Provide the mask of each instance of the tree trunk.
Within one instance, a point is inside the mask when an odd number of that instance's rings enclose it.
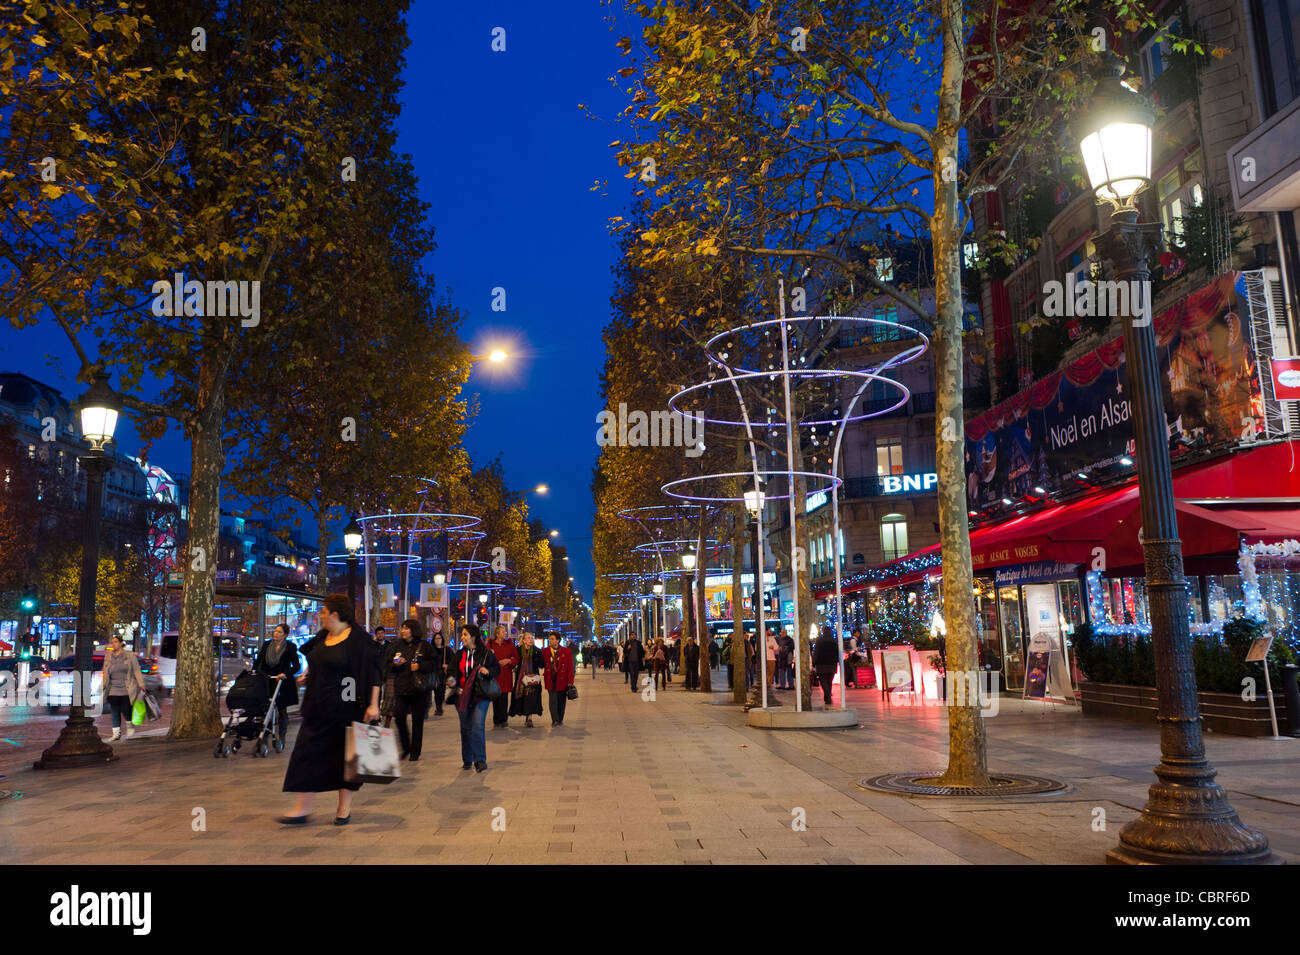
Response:
[[[318,578],[316,592],[322,594],[329,594],[328,559],[328,547],[329,543],[328,526],[328,508],[323,505],[317,513],[318,551]]]
[[[978,670],[977,638],[972,594],[973,580],[966,491],[963,396],[962,292],[960,278],[960,213],[955,177],[944,177],[941,171],[957,162],[962,84],[964,27],[961,0],[942,0],[943,63],[938,113],[933,144],[935,211],[931,224],[935,269],[936,316],[934,337],[936,389],[936,470],[943,567],[943,612],[946,628],[947,684]],[[939,783],[944,785],[989,786],[985,733],[977,699],[967,705],[947,707],[949,722],[949,764]]]
[[[706,512],[704,504],[700,505],[697,553],[697,562],[695,572],[695,610],[700,650],[700,690],[705,693],[712,692],[709,648],[712,644],[712,639],[707,623],[707,603],[705,589],[707,558],[705,551],[705,526]]]
[[[189,429],[192,457],[186,563],[183,569],[182,609],[178,640],[177,671],[169,739],[218,737],[222,731],[214,674],[213,640],[215,588],[219,548],[219,489],[225,459],[222,437],[225,398],[218,389],[211,397],[208,409]]]
[[[732,591],[731,596],[733,623],[734,627],[731,648],[731,660],[733,675],[733,703],[744,704],[747,698],[745,659],[745,640],[742,592],[743,584],[742,580],[747,526],[747,514],[743,502],[733,505],[732,548]]]

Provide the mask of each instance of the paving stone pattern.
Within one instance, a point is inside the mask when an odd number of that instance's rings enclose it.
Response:
[[[25,769],[10,772],[3,786],[23,795],[0,801],[0,862],[203,864],[292,861],[308,863],[625,864],[963,864],[1102,863],[1117,834],[1142,806],[1159,750],[1156,728],[1085,719],[1072,707],[1007,704],[988,722],[992,768],[1065,778],[1073,788],[1063,795],[974,802],[893,796],[861,790],[857,779],[891,771],[943,769],[947,724],[941,707],[882,707],[872,692],[855,696],[861,726],[847,730],[773,731],[749,729],[740,710],[674,686],[650,702],[627,690],[614,672],[581,682],[581,698],[568,707],[565,726],[524,729],[520,720],[504,730],[488,729],[488,772],[462,772],[455,711],[427,720],[422,761],[402,764],[405,778],[390,786],[365,785],[354,802],[351,826],[334,827],[332,794],[318,795],[310,825],[284,828],[273,820],[292,804],[280,790],[288,756],[212,758],[212,744],[142,737],[116,748],[122,758],[108,767],[44,773]],[[1300,792],[1294,772],[1300,743],[1210,737],[1210,755],[1242,819],[1266,831],[1276,853],[1300,862]]]

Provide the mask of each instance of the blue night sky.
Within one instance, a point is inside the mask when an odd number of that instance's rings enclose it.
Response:
[[[462,333],[479,354],[501,346],[513,355],[507,367],[484,365],[472,374],[467,392],[479,395],[480,411],[465,441],[477,465],[500,455],[512,490],[549,484],[549,498],[529,497],[531,514],[562,533],[556,542],[568,547],[575,584],[589,602],[593,592],[591,471],[595,460],[603,327],[607,323],[615,247],[606,230],[608,217],[625,214],[626,186],[607,143],[626,136],[614,121],[625,101],[608,80],[624,64],[614,42],[630,30],[622,11],[593,0],[569,0],[561,16],[552,5],[521,2],[455,4],[416,0],[411,12],[399,150],[412,155],[439,246],[427,267],[467,318]],[[72,401],[85,389],[75,382],[76,356],[52,321],[20,332],[0,323],[0,370],[20,371],[58,387]],[[189,446],[175,425],[153,448],[151,460],[171,471],[190,472]],[[134,454],[141,442],[127,419],[118,432],[120,449]],[[506,52],[492,52],[492,30],[506,29]],[[506,311],[492,311],[492,289],[506,289]],[[611,189],[590,191],[596,180],[609,180]],[[610,16],[624,18],[618,29],[610,31]]]

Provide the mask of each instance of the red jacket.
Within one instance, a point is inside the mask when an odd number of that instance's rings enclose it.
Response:
[[[554,667],[552,663],[553,652],[548,645],[542,652],[545,663],[544,674],[544,685],[547,690],[564,691],[574,683],[574,668],[572,652],[569,648],[562,646],[554,653]]]
[[[514,669],[519,663],[519,655],[517,647],[508,639],[499,643],[489,640],[488,645],[492,650],[501,666],[501,671],[497,679],[498,685],[502,692],[507,694],[513,691],[514,683]]]

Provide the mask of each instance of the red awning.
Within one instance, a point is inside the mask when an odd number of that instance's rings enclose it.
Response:
[[[1300,498],[1300,455],[1293,454],[1293,443],[1287,442],[1254,449],[1176,471],[1173,479],[1180,538],[1187,558],[1236,552],[1243,538],[1248,542],[1300,538],[1300,505],[1251,506],[1249,499]],[[1089,564],[1098,556],[1094,549],[1103,547],[1106,568],[1140,567],[1144,560],[1138,535],[1142,519],[1136,479],[1124,486],[1093,492],[1081,498],[974,530],[971,534],[972,565],[976,572],[1001,566],[1042,561]],[[938,543],[883,567],[884,579],[843,587],[844,594],[859,592],[874,586],[887,588],[909,584],[943,572],[940,564],[921,570],[913,569],[917,557],[939,553]],[[832,591],[818,589],[819,598]]]

